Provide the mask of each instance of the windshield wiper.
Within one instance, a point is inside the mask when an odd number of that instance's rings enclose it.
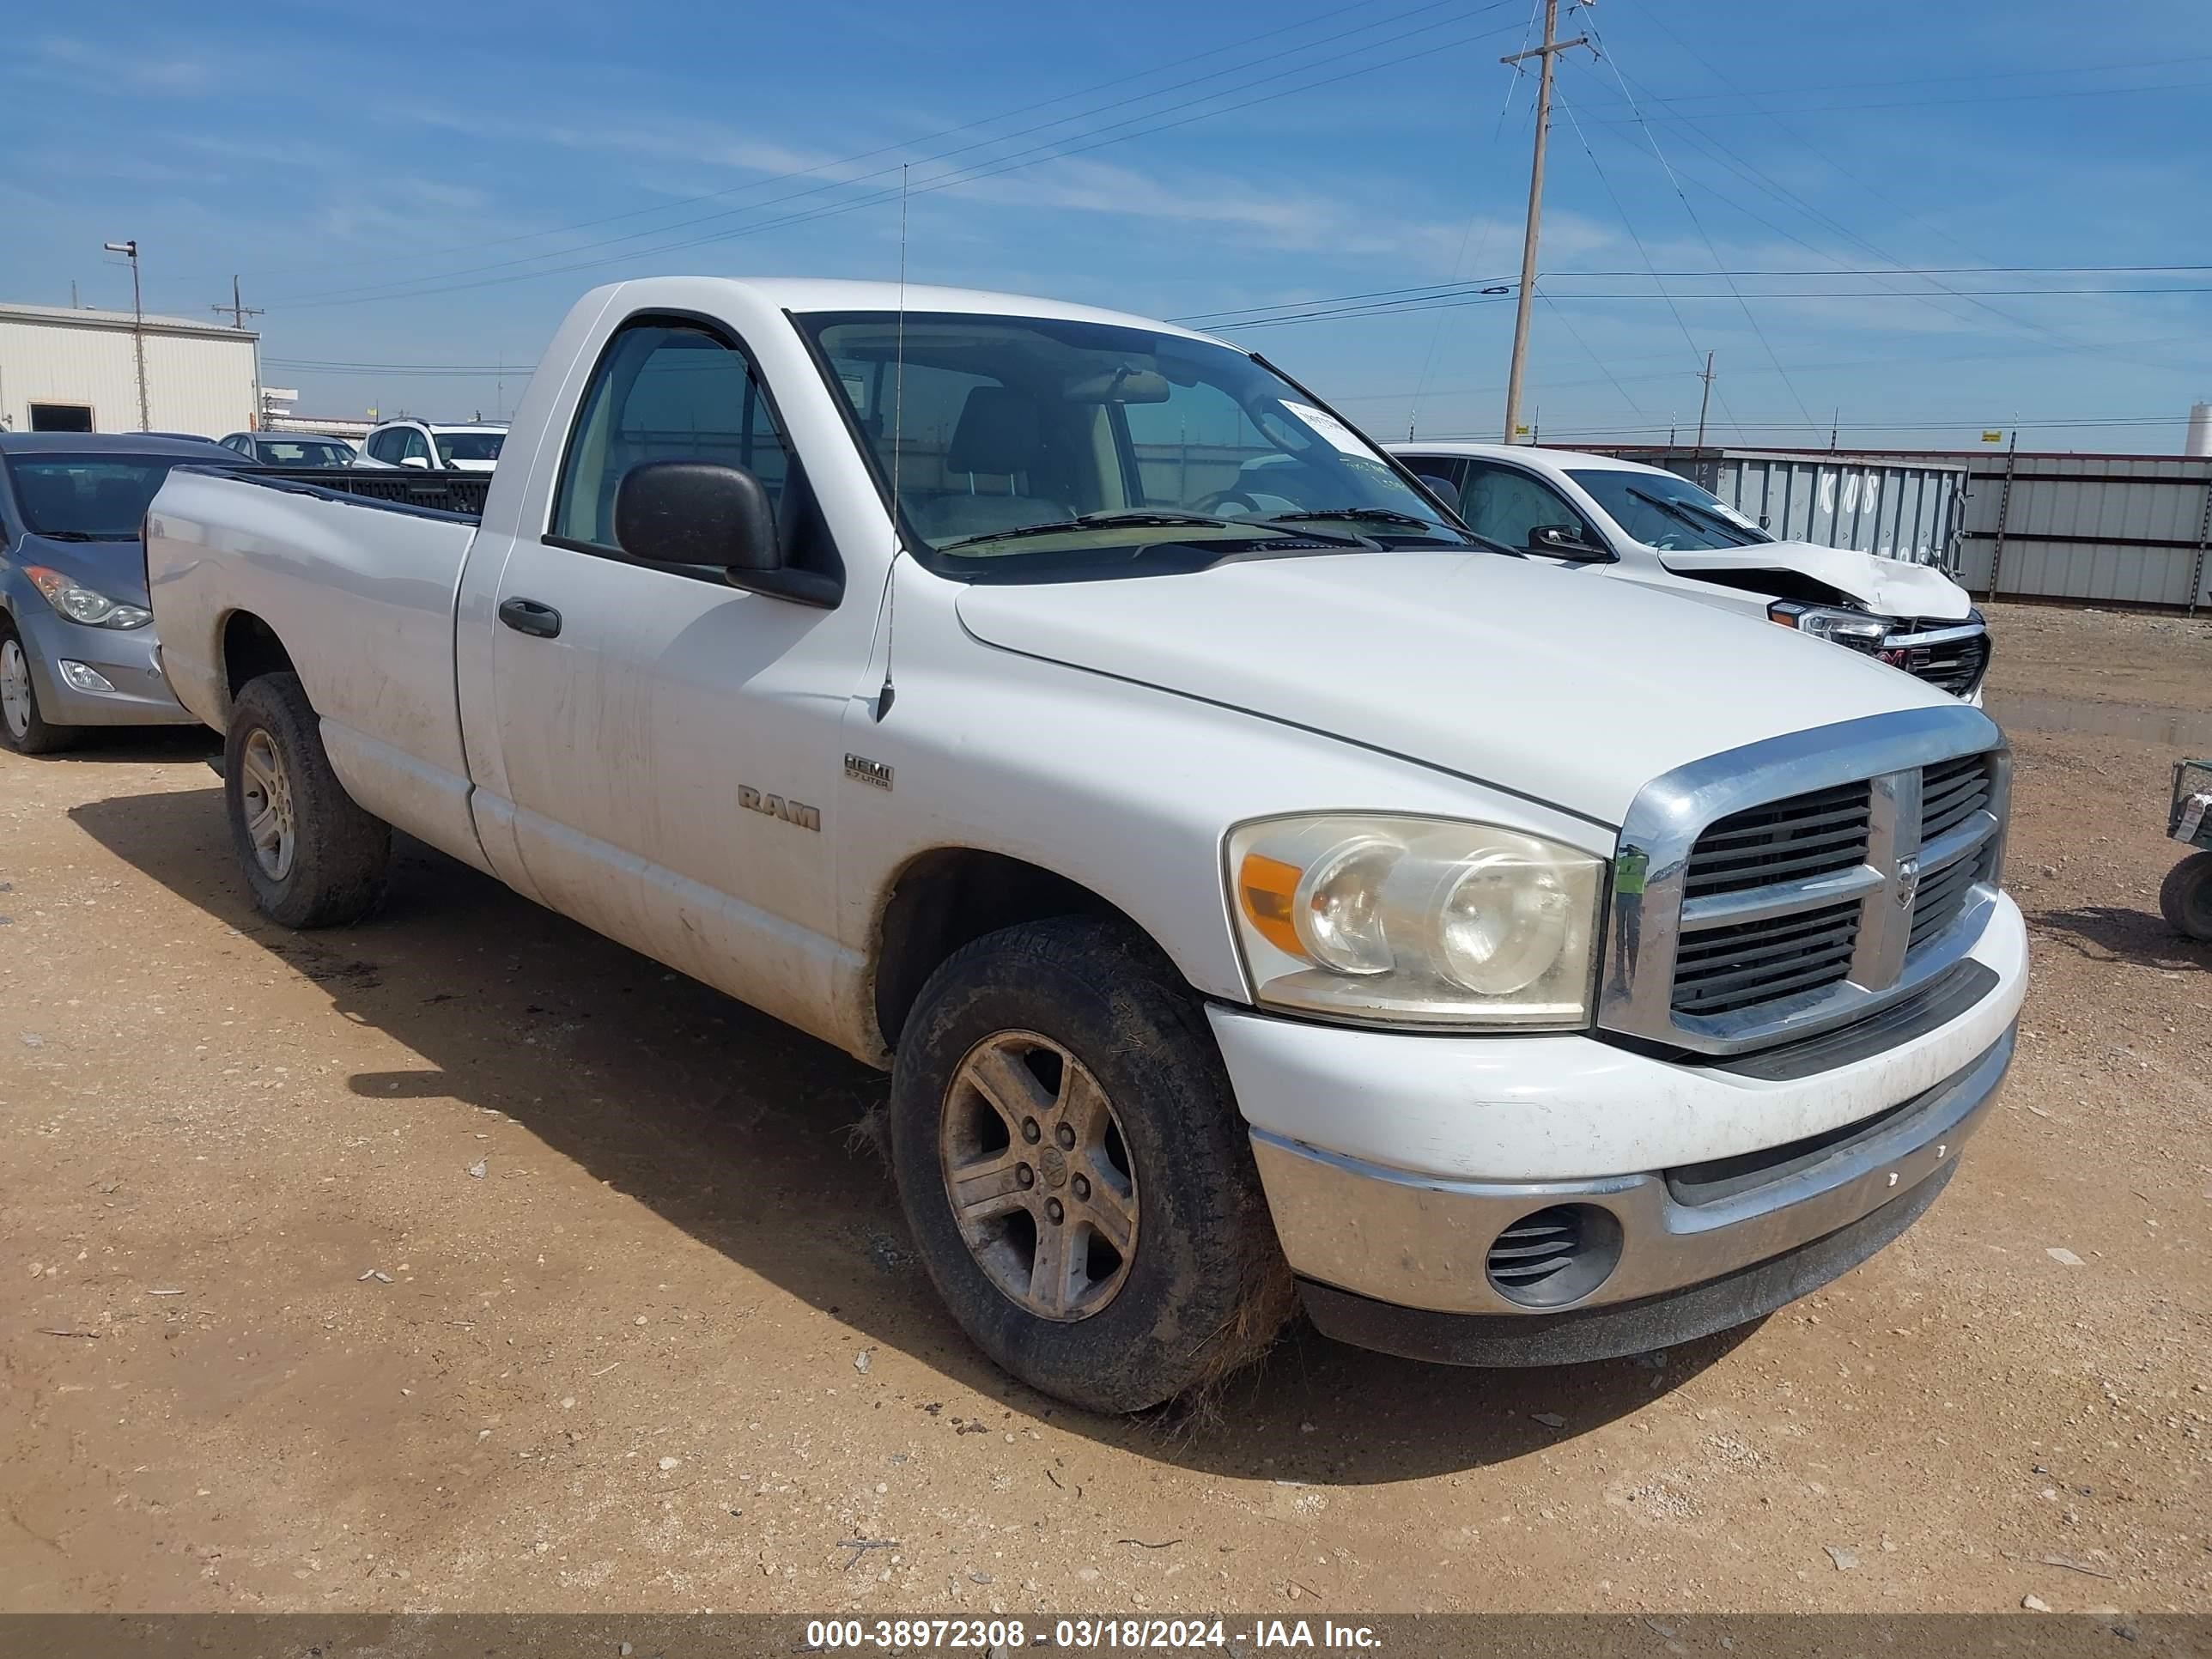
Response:
[[[1450,526],[1437,521],[1388,508],[1342,507],[1293,512],[1273,515],[1264,522],[1272,524],[1335,520],[1370,520],[1407,526],[1425,531],[1450,530]]]
[[[1069,520],[1028,525],[1004,531],[965,537],[937,544],[939,552],[946,551],[971,544],[1101,528],[1152,527],[1249,528],[1276,538],[1293,533],[1273,527],[1273,521],[1227,518],[1173,511],[1145,508],[1107,510],[1082,514]],[[1358,544],[1346,538],[1346,546]]]
[[[130,533],[106,532],[94,532],[75,530],[38,530],[34,528],[32,533],[47,540],[76,543],[131,539]]]
[[[1656,507],[1701,533],[1711,533],[1717,528],[1726,537],[1735,529],[1717,518],[1696,514],[1692,506],[1655,495],[1629,485],[1626,493]],[[1730,539],[1727,544],[1740,547],[1759,544],[1749,539]]]

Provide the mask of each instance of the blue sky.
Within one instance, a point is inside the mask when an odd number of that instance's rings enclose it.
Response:
[[[669,271],[892,276],[898,266],[899,166],[907,166],[911,278],[1035,292],[1175,318],[1242,313],[1246,324],[1206,324],[1266,352],[1379,434],[1497,435],[1512,318],[1511,299],[1442,288],[1516,274],[1534,87],[1497,62],[1527,37],[1530,0],[1070,7],[948,0],[931,9],[825,0],[807,7],[557,0],[420,8],[379,22],[356,4],[216,9],[81,0],[15,24],[0,74],[12,121],[0,299],[128,307],[129,275],[100,244],[140,240],[149,310],[203,315],[240,274],[275,385],[299,386],[310,412],[493,413],[575,295],[598,281]],[[1605,55],[1568,54],[1553,137],[1528,403],[1547,440],[1657,440],[1695,427],[1703,353],[1717,354],[1712,433],[1718,441],[1822,445],[1838,408],[1844,444],[1955,447],[2019,421],[2023,447],[2176,452],[2188,403],[2212,394],[2212,11],[2197,0],[2145,0],[2124,15],[2063,0],[1933,9],[1898,0],[1609,0],[1565,14],[1562,33],[1597,29]],[[1304,311],[1340,314],[1262,327],[1249,320]]]

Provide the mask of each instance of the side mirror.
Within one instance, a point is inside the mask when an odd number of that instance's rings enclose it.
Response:
[[[1759,527],[1762,530],[1767,530],[1771,528],[1771,516],[1765,514],[1760,514],[1757,520]]]
[[[428,470],[430,465],[428,459],[422,456],[410,454],[402,458],[400,465],[404,466],[424,470]]]
[[[1455,507],[1458,498],[1457,488],[1448,480],[1433,475],[1416,473],[1417,481],[1420,483],[1445,505]]]
[[[783,563],[773,507],[764,487],[755,475],[740,468],[703,461],[661,461],[635,465],[623,477],[614,501],[615,540],[629,556],[647,563],[725,568],[734,583],[741,576],[781,571]]]
[[[1531,529],[1528,544],[1533,550],[1569,557],[1601,556],[1604,550],[1593,546],[1583,538],[1579,528],[1574,526],[1542,526]]]

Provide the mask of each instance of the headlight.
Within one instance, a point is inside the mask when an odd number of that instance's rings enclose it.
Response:
[[[153,619],[150,611],[142,607],[117,602],[97,592],[77,585],[62,573],[46,567],[25,566],[24,573],[57,612],[73,621],[89,625],[118,629],[133,629],[146,625]]]
[[[1767,607],[1769,621],[1869,653],[1875,650],[1891,629],[1888,622],[1860,611],[1836,607],[1824,607],[1792,601],[1775,601]]]
[[[1226,858],[1240,944],[1258,999],[1264,1004],[1336,1018],[1397,1025],[1502,1025],[1573,1030],[1589,1024],[1603,860],[1546,839],[1492,826],[1426,818],[1344,814],[1275,819],[1242,825],[1230,834]]]

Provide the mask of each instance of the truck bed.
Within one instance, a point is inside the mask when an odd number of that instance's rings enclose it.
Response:
[[[434,472],[403,468],[299,468],[244,467],[228,473],[243,481],[351,500],[366,504],[390,506],[476,523],[481,517],[493,474],[447,471]]]
[[[172,471],[149,509],[145,556],[164,672],[184,706],[219,731],[228,725],[234,652],[264,634],[280,641],[319,716],[331,765],[353,797],[371,811],[409,824],[456,856],[480,858],[470,824],[454,667],[455,601],[477,518],[429,501],[454,499],[448,478],[391,472],[179,466]],[[480,505],[485,477],[466,478]]]

